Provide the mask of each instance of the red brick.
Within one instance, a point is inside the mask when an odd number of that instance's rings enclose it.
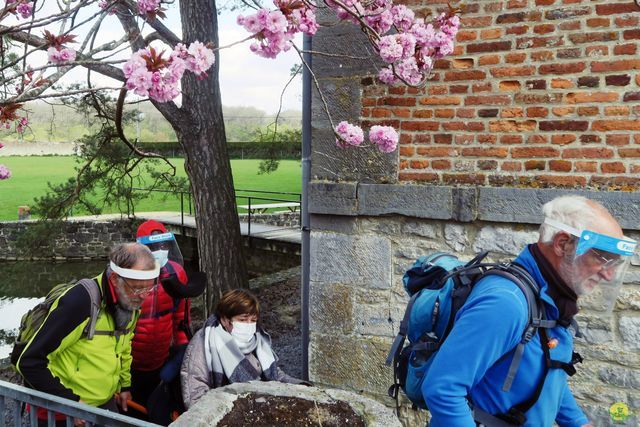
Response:
[[[470,44],[466,45],[466,51],[468,54],[473,53],[494,52],[501,51],[509,51],[512,47],[512,41],[499,41],[497,42],[490,42]]]
[[[546,90],[547,86],[547,84],[546,80],[529,80],[525,82],[526,88],[529,90]]]
[[[392,108],[391,111],[395,117],[406,118],[410,118],[411,116],[411,110],[407,108]]]
[[[560,30],[565,31],[570,31],[579,30],[581,27],[581,22],[576,20],[577,21],[567,21],[563,22],[558,26]]]
[[[577,108],[577,112],[578,116],[592,116],[599,115],[599,107],[593,106],[589,106],[587,107],[579,107]]]
[[[564,40],[563,36],[549,36],[547,37],[530,37],[518,38],[516,41],[516,49],[527,49],[536,48],[553,47],[564,46]]]
[[[563,134],[552,135],[551,139],[551,143],[555,145],[566,145],[571,143],[575,141],[576,140],[576,136],[572,134],[565,134],[567,133]]]
[[[576,188],[584,187],[587,183],[585,177],[571,176],[561,175],[563,176],[547,175],[541,176],[535,176],[535,184],[544,188],[547,187],[572,188]]]
[[[431,166],[433,169],[440,170],[447,170],[451,168],[451,162],[448,160],[441,159],[437,160],[432,160],[431,162]]]
[[[433,116],[433,110],[420,109],[418,110],[414,110],[413,113],[413,117],[416,118],[432,118]]]
[[[478,113],[478,117],[482,118],[493,117],[497,117],[500,109],[494,108],[491,109],[479,109],[477,113]]]
[[[410,98],[390,97],[385,97],[378,100],[378,105],[402,106],[416,106],[415,98]]]
[[[419,156],[434,157],[458,157],[458,151],[452,148],[446,147],[417,147],[416,150]]]
[[[622,75],[609,75],[605,77],[605,81],[607,85],[612,86],[625,86],[629,84],[631,80],[631,76],[628,74],[624,74]]]
[[[592,147],[590,148],[565,148],[562,153],[562,158],[593,158],[598,159],[609,158],[613,157],[614,153],[612,149],[604,147]]]
[[[518,25],[520,26],[515,26],[507,28],[506,33],[508,35],[521,35],[527,33],[527,32],[529,28],[527,25]]]
[[[555,121],[542,121],[538,122],[540,131],[578,131],[582,132],[587,130],[589,126],[589,121],[561,120],[557,120]]]
[[[549,109],[545,107],[528,107],[526,110],[526,116],[532,118],[546,118],[549,112]]]
[[[546,168],[546,161],[542,160],[528,160],[524,162],[524,164],[525,170],[529,171],[530,170],[545,170]]]
[[[592,62],[591,65],[591,72],[611,72],[632,70],[636,70],[640,69],[640,60],[636,59],[632,60],[631,59],[627,60],[614,61]]]
[[[483,185],[485,182],[485,174],[443,174],[443,183],[448,184],[464,184]]]
[[[419,103],[422,105],[458,105],[462,102],[462,98],[457,96],[447,96],[443,97],[433,96],[428,96],[426,97],[420,98]]]
[[[449,86],[447,85],[432,85],[428,87],[428,93],[431,95],[443,95],[448,93]]]
[[[599,87],[600,83],[600,78],[597,76],[584,76],[579,78],[577,82],[579,87]]]
[[[473,30],[461,30],[457,33],[456,38],[457,43],[464,42],[473,41],[477,39],[477,31]]]
[[[583,32],[570,34],[568,37],[571,42],[575,44],[589,43],[600,42],[610,42],[618,40],[618,32],[612,31],[605,32],[588,32],[590,33]]]
[[[468,17],[465,16],[461,21],[461,28],[485,28],[491,24],[493,20],[492,16]]]
[[[610,3],[606,4],[596,5],[596,13],[599,15],[607,15],[629,13],[633,13],[638,12],[638,6],[632,1],[628,1],[623,3]]]
[[[501,168],[502,171],[516,172],[522,170],[522,165],[520,162],[512,161],[506,161],[502,163]]]
[[[467,134],[457,134],[455,137],[454,144],[457,145],[462,145],[466,146],[471,145],[475,143],[475,138],[473,135]]]
[[[521,52],[517,52],[515,53],[509,53],[505,55],[505,61],[506,63],[515,64],[521,63],[525,61],[526,57],[526,53]]]
[[[633,43],[628,43],[630,44],[618,45],[614,46],[614,54],[617,55],[635,55],[637,51],[637,45]]]
[[[585,62],[579,62],[575,63],[565,63],[549,64],[545,64],[541,65],[538,69],[539,74],[566,74],[579,73],[585,70],[586,66]]]
[[[619,94],[615,92],[578,92],[574,93],[568,93],[565,100],[569,103],[587,103],[610,102],[616,102],[619,98]]]
[[[583,58],[584,56],[581,48],[566,48],[564,49],[560,49],[558,50],[556,55],[557,59],[568,59]]]
[[[389,87],[388,88],[388,93],[394,95],[404,95],[406,92],[406,86],[391,86]]]
[[[405,133],[401,133],[399,139],[399,143],[402,144],[408,144],[412,143],[412,135]]]
[[[519,121],[513,120],[502,120],[498,121],[489,121],[489,128],[491,132],[526,132],[535,130],[536,125],[536,121],[532,120]]]
[[[473,93],[484,92],[488,92],[492,91],[492,86],[491,82],[485,82],[481,83],[476,83],[472,85],[472,91]]]
[[[624,96],[623,97],[623,101],[626,102],[635,101],[639,101],[640,99],[640,92],[625,92]]]
[[[403,172],[398,174],[399,180],[404,181],[411,181],[432,182],[438,182],[440,177],[435,173],[421,173],[407,172]]]
[[[610,20],[607,18],[591,18],[586,21],[588,27],[609,27],[610,25]]]
[[[498,2],[494,3],[484,4],[484,11],[487,12],[491,13],[492,12],[498,12],[502,10],[503,6],[501,2]]]
[[[576,172],[578,172],[595,173],[597,170],[597,162],[585,161],[579,161],[575,163]]]
[[[470,157],[495,157],[502,158],[507,157],[508,153],[508,148],[496,147],[487,148],[477,147],[471,147],[462,149],[462,155]]]
[[[502,28],[494,28],[490,29],[486,29],[481,31],[480,34],[480,38],[483,40],[497,39],[502,37],[503,32]]]
[[[600,143],[602,138],[598,135],[592,134],[583,134],[581,135],[580,136],[580,141],[581,143],[587,145],[585,144]]]
[[[410,168],[413,169],[427,169],[429,166],[429,161],[427,160],[411,160],[410,163]]]
[[[625,106],[608,106],[604,108],[604,112],[606,116],[627,116],[631,113],[629,107]]]
[[[434,131],[438,130],[440,122],[420,121],[403,121],[401,124],[401,129],[407,131]]]
[[[549,170],[555,172],[571,172],[571,168],[572,166],[570,161],[566,160],[549,160]]]
[[[472,108],[458,108],[456,111],[456,117],[461,118],[471,118],[475,117],[475,110]]]
[[[607,145],[616,146],[624,146],[629,144],[630,140],[629,135],[623,134],[608,134],[606,137],[606,141]]]
[[[406,160],[400,160],[399,167],[400,170],[404,170],[409,168],[409,162]]]
[[[640,19],[636,16],[630,15],[626,15],[621,17],[616,17],[614,21],[616,27],[627,27],[636,26],[640,23]]]
[[[630,167],[630,173],[633,174],[640,175],[640,164],[631,164]]]
[[[388,109],[382,108],[373,108],[371,111],[371,117],[376,118],[387,118],[392,116],[392,112]]]
[[[361,102],[362,102],[363,107],[368,107],[375,106],[377,102],[377,101],[375,98],[363,97]]]
[[[434,143],[439,144],[451,144],[453,139],[453,135],[451,134],[435,134],[434,137]]]
[[[559,117],[563,117],[567,115],[572,114],[575,112],[575,107],[556,107],[552,109],[552,111],[554,115]]]
[[[485,131],[485,124],[482,122],[470,122],[466,121],[464,122],[447,122],[442,124],[444,130],[451,131],[465,131],[470,132]]]
[[[477,141],[478,143],[487,144],[493,144],[495,143],[497,139],[495,135],[491,134],[483,134],[477,136]]]
[[[435,109],[434,111],[436,119],[437,118],[451,118],[455,117],[455,110],[453,109]]]
[[[532,75],[535,71],[534,67],[529,66],[527,67],[510,67],[494,68],[490,69],[491,75],[495,77],[503,77],[524,76],[528,76]]]
[[[564,89],[573,88],[574,86],[573,82],[571,80],[558,78],[555,78],[551,80],[551,87],[557,89]]]
[[[534,51],[530,53],[531,58],[532,59],[530,60],[543,62],[544,61],[549,61],[553,60],[554,56],[553,52],[551,51],[545,50],[543,51]]]
[[[604,56],[608,55],[609,50],[607,45],[596,45],[594,46],[588,46],[585,51],[585,55],[588,57]]]
[[[523,139],[522,135],[501,135],[500,138],[500,143],[506,145],[521,144],[523,143]]]
[[[592,130],[597,131],[627,130],[640,130],[640,121],[636,120],[597,120],[592,123]]]
[[[515,103],[535,104],[558,103],[562,102],[562,94],[558,93],[542,93],[538,94],[526,93],[516,93],[514,97]]]
[[[523,8],[527,6],[527,0],[509,0],[507,3],[507,9]]]
[[[510,104],[511,100],[510,96],[506,95],[489,95],[485,96],[475,95],[473,96],[467,96],[465,99],[465,105],[506,105]]]
[[[499,63],[501,58],[497,55],[484,55],[479,58],[478,63],[480,66],[489,65],[494,65]]]
[[[564,20],[590,14],[592,10],[590,6],[580,6],[582,7],[565,8],[561,8],[557,9],[549,10],[545,12],[545,18],[549,20]]]
[[[445,72],[444,80],[447,81],[474,80],[484,80],[486,76],[486,72],[479,70],[468,70],[464,71],[451,71]]]
[[[632,30],[626,30],[623,32],[623,36],[624,40],[633,40],[640,39],[640,30],[636,29]]]
[[[515,147],[511,148],[511,154],[512,158],[551,158],[556,157],[560,154],[559,150],[553,147],[531,147]]]
[[[474,64],[474,62],[473,58],[460,58],[456,59],[453,59],[451,63],[453,68],[454,69],[468,69],[473,68]]]
[[[509,108],[503,108],[501,115],[502,118],[515,118],[524,117],[524,109],[521,107],[513,107]]]
[[[499,90],[504,92],[511,91],[519,91],[521,87],[521,85],[519,81],[515,80],[511,80],[509,81],[501,81],[499,84]]]
[[[554,24],[539,24],[541,25],[536,25],[533,30],[535,34],[545,34],[550,33],[555,31],[556,27]]]
[[[555,1],[556,0],[536,0],[535,2],[536,6],[544,6],[553,5]]]
[[[433,68],[436,70],[447,70],[451,68],[451,63],[452,62],[447,59],[436,59],[436,60],[433,64]]]
[[[415,147],[411,146],[400,146],[399,150],[399,154],[404,157],[410,157],[414,156],[415,152]]]
[[[498,165],[498,161],[494,160],[478,160],[476,163],[478,169],[481,170],[497,170]]]
[[[618,155],[623,158],[640,158],[640,148],[622,148],[618,149]]]

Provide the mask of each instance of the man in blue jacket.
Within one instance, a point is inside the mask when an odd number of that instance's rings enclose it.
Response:
[[[509,392],[502,389],[517,345],[528,322],[528,310],[524,294],[508,279],[491,275],[478,282],[464,305],[457,314],[453,329],[435,357],[423,385],[422,391],[432,416],[431,427],[475,427],[479,414],[505,414],[513,407],[535,397],[540,386],[539,396],[518,423],[509,418],[502,426],[515,425],[551,427],[555,421],[561,427],[591,426],[590,422],[577,404],[567,383],[567,374],[564,369],[547,368],[547,360],[570,363],[573,357],[572,319],[578,310],[577,298],[590,293],[590,299],[604,309],[612,309],[630,257],[635,250],[636,242],[625,238],[619,224],[603,206],[591,200],[577,196],[563,196],[543,205],[544,220],[538,242],[527,246],[515,261],[526,269],[539,285],[548,320],[557,320],[557,327],[541,330],[525,346],[521,361]]]

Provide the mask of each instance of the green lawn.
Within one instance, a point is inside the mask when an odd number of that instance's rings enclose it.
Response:
[[[72,156],[34,156],[28,157],[10,156],[0,158],[0,164],[6,165],[12,172],[12,178],[0,182],[0,220],[12,220],[17,219],[18,206],[25,205],[32,205],[34,197],[39,197],[46,192],[48,182],[59,183],[73,176],[76,158]],[[267,191],[296,192],[301,192],[301,167],[299,161],[286,160],[281,162],[277,171],[267,175],[257,175],[259,160],[231,160],[232,165],[235,188]],[[170,197],[165,200],[158,195],[147,198],[139,202],[135,207],[138,212],[151,211],[180,210],[179,198]],[[172,159],[177,168],[179,175],[186,176],[182,159]],[[287,197],[272,195],[276,198],[298,199],[291,196]],[[247,204],[246,199],[238,199],[238,204]],[[114,208],[103,213],[118,212]],[[251,203],[270,203],[266,201],[254,201]],[[185,210],[188,203],[185,198]]]

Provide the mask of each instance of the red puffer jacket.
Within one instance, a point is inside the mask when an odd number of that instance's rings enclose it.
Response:
[[[161,284],[157,291],[149,295],[144,301],[141,308],[141,314],[136,326],[135,333],[132,343],[132,369],[140,371],[151,371],[161,368],[169,356],[169,350],[172,345],[178,345],[187,344],[189,340],[184,330],[180,327],[182,322],[190,323],[189,310],[189,301],[184,299],[173,299],[165,290]],[[161,269],[160,280],[166,279],[172,276],[185,286],[187,282],[187,275],[183,267],[177,263],[170,261]]]

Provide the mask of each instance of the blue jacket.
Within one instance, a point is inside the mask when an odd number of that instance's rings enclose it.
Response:
[[[478,282],[464,305],[457,314],[455,326],[435,357],[423,385],[422,391],[432,416],[431,427],[475,426],[466,397],[470,396],[475,405],[489,413],[496,414],[505,412],[511,407],[531,397],[544,372],[544,356],[538,333],[525,347],[524,353],[510,392],[503,392],[502,388],[512,357],[512,351],[518,343],[527,324],[528,312],[524,294],[509,280],[496,276],[488,276]],[[572,427],[587,424],[588,420],[577,404],[567,384],[567,374],[561,369],[550,369],[539,399],[527,413],[527,426],[550,427],[555,421],[562,427]],[[549,319],[557,319],[560,313],[547,292],[547,285],[529,249],[525,248],[516,261],[526,268],[540,286]],[[572,359],[573,339],[571,331],[559,326],[547,331],[549,339],[557,338],[558,346],[550,350],[551,359],[569,363]]]

